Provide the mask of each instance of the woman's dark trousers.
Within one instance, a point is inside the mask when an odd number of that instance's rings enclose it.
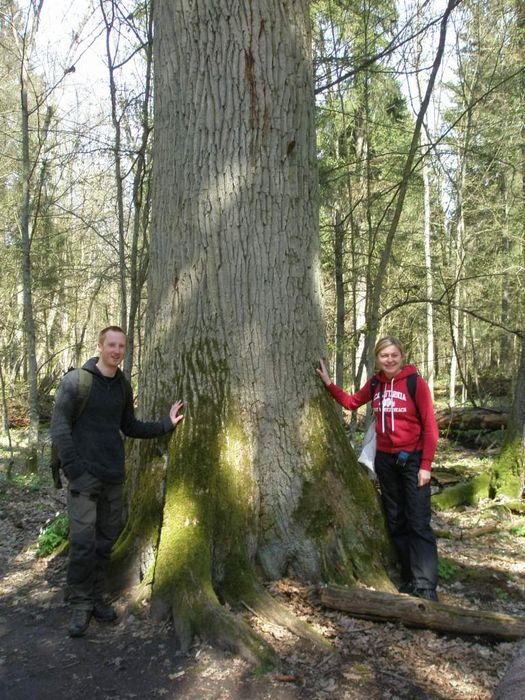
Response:
[[[435,590],[437,583],[437,553],[436,540],[431,527],[430,484],[418,488],[418,477],[421,455],[420,451],[410,453],[405,463],[401,464],[397,454],[391,454],[377,451],[375,461],[375,470],[379,481],[383,506],[388,529],[400,561],[402,583],[412,582],[414,588]]]

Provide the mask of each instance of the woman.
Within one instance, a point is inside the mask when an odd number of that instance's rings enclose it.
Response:
[[[378,341],[375,348],[376,365],[380,371],[355,394],[349,395],[333,384],[322,359],[316,371],[336,401],[348,410],[354,410],[371,400],[375,416],[376,444],[375,471],[379,481],[383,505],[388,529],[399,556],[401,568],[401,581],[400,592],[410,593],[437,602],[437,551],[435,537],[431,527],[430,489],[431,467],[437,446],[438,432],[429,387],[422,377],[418,377],[415,365],[404,365],[404,349],[399,340],[391,335]],[[410,380],[409,375],[417,376]]]

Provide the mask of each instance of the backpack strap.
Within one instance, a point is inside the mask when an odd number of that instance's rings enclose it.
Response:
[[[75,412],[73,418],[73,422],[77,421],[85,409],[90,395],[93,378],[91,372],[83,369],[74,370],[78,375],[78,390],[75,408]]]
[[[93,376],[91,372],[80,368],[80,369],[75,370],[78,374],[78,387],[77,402],[75,408],[75,413],[73,419],[74,422],[81,416],[86,407],[90,394],[93,381]],[[124,400],[124,409],[131,397],[131,388],[127,380],[124,375],[121,375],[120,380],[123,402]]]
[[[420,376],[416,373],[407,376],[407,385],[408,391],[411,397],[415,407],[417,415],[419,420],[421,420],[421,418],[416,399],[416,392],[418,376]]]
[[[407,385],[408,391],[415,406],[418,419],[420,419],[420,413],[417,405],[416,396],[417,381],[419,375],[416,373],[407,376]],[[376,388],[379,382],[379,381],[376,375],[374,375],[371,380],[370,387],[371,396],[371,400],[373,400]]]
[[[72,371],[78,372],[78,388],[77,401],[73,418],[74,423],[82,414],[86,407],[91,391],[93,381],[93,377],[92,373],[86,370],[80,368]],[[131,387],[128,381],[122,373],[120,378],[120,382],[124,406],[124,410],[128,400],[131,400]]]

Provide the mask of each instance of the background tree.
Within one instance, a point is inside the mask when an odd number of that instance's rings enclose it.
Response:
[[[36,334],[33,307],[31,243],[31,209],[34,212],[37,199],[32,197],[32,184],[37,164],[30,156],[30,118],[43,106],[39,99],[30,101],[30,91],[31,87],[30,68],[31,53],[38,25],[40,6],[35,5],[29,9],[25,17],[21,17],[12,4],[11,9],[11,27],[14,38],[13,47],[17,54],[19,75],[20,127],[19,215],[19,242],[22,285],[25,353],[27,367],[29,423],[27,467],[29,471],[36,472],[38,467],[38,439],[39,419],[38,396],[38,375],[36,351]],[[43,127],[37,135],[36,144],[38,150],[46,139],[49,129],[50,111],[43,119]]]
[[[100,0],[100,9],[104,22],[113,136],[112,152],[115,176],[115,205],[118,230],[118,259],[120,326],[126,331],[128,338],[124,368],[126,375],[131,376],[133,364],[136,334],[140,327],[140,315],[142,292],[146,277],[148,258],[148,238],[149,228],[151,157],[150,138],[152,130],[151,115],[152,61],[153,37],[152,14],[148,3],[138,3],[132,13],[114,0]],[[138,65],[138,73],[134,81],[125,78],[132,65]],[[118,75],[122,76],[123,85],[119,87]]]

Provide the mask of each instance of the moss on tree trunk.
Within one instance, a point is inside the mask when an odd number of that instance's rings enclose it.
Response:
[[[307,2],[276,3],[272,0],[237,5],[234,22],[221,0],[188,3],[161,0],[155,3],[155,149],[153,183],[153,216],[146,338],[140,396],[145,416],[160,413],[178,396],[185,401],[184,418],[161,457],[135,449],[129,486],[130,520],[119,549],[122,561],[138,561],[141,577],[150,579],[152,607],[156,615],[172,614],[182,646],[187,646],[195,632],[244,649],[248,653],[266,654],[264,647],[222,603],[270,610],[261,588],[260,580],[292,575],[305,581],[365,582],[387,588],[388,543],[374,487],[356,462],[331,399],[315,374],[315,366],[324,351],[318,232],[318,208],[311,43]],[[212,27],[211,15],[225,20]]]
[[[518,499],[522,496],[525,453],[524,444],[522,437],[517,437],[505,443],[500,454],[493,465],[492,476],[490,483],[490,497],[495,498],[503,496],[512,499]]]

